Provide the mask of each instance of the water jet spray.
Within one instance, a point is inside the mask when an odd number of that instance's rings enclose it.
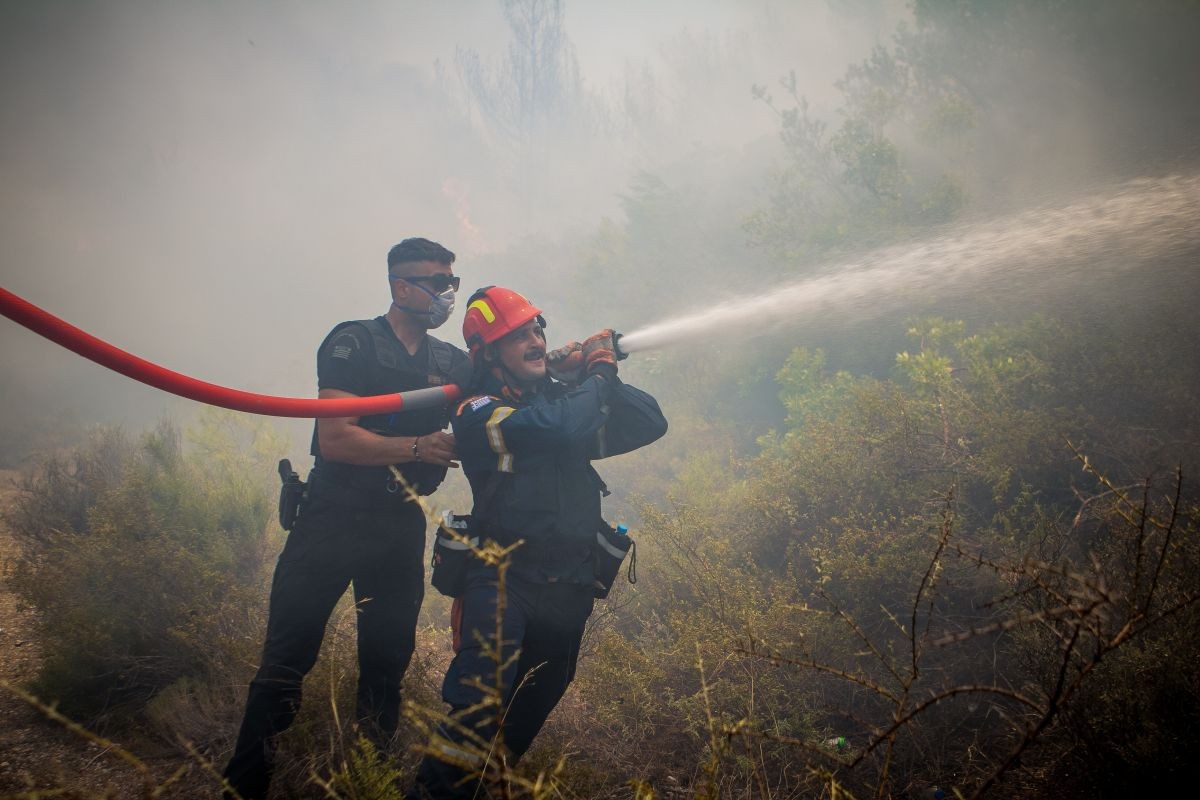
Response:
[[[1200,248],[1200,175],[1136,180],[1065,206],[1045,207],[990,221],[965,225],[931,239],[874,251],[828,268],[823,273],[753,296],[736,298],[640,328],[620,337],[622,354],[662,348],[719,330],[728,333],[747,328],[780,327],[814,319],[829,313],[874,312],[907,304],[914,293],[953,290],[1009,297],[1017,286],[1028,285],[1043,289],[1077,285],[1082,279],[1067,266],[1087,265],[1088,279],[1130,271],[1147,261]]]
[[[726,333],[749,327],[780,326],[819,318],[822,313],[876,310],[905,303],[910,293],[969,286],[972,292],[1010,293],[1017,282],[1030,282],[1042,288],[1078,283],[1078,277],[1062,266],[1087,263],[1090,274],[1127,272],[1145,261],[1200,249],[1200,176],[1171,176],[1138,180],[1066,206],[1042,208],[993,221],[973,224],[925,241],[878,250],[763,295],[733,299],[613,337],[616,358],[623,361],[631,353],[659,349],[718,329]],[[449,404],[464,394],[458,386],[450,385],[376,397],[325,399],[273,397],[222,387],[174,372],[107,344],[0,287],[0,313],[84,357],[138,381],[193,400],[249,413],[295,417],[354,417]]]

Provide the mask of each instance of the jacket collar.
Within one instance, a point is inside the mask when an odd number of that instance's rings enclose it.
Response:
[[[532,402],[537,395],[545,393],[551,386],[552,381],[548,376],[531,387],[524,389],[511,385],[503,369],[498,366],[493,366],[486,373],[483,379],[481,389],[482,393],[498,396],[515,403],[528,404]]]

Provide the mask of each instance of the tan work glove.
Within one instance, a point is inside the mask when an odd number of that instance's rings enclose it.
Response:
[[[616,377],[617,373],[616,355],[613,329],[604,329],[588,337],[582,344],[582,352],[585,363],[585,368],[588,375],[599,374],[610,380]]]
[[[576,384],[584,378],[585,362],[581,343],[572,342],[564,346],[552,351],[546,355],[547,371],[552,378],[558,381],[569,384]]]

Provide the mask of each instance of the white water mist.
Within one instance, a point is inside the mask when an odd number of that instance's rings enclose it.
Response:
[[[750,296],[733,299],[622,335],[619,348],[628,353],[660,348],[691,337],[781,326],[806,321],[834,310],[842,314],[880,310],[910,304],[917,293],[953,291],[1009,296],[1032,287],[1050,289],[1073,281],[1094,279],[1098,274],[1132,270],[1145,262],[1200,246],[1200,176],[1173,176],[1156,179],[1141,179],[1063,207],[1042,208],[983,223],[971,224],[924,242],[879,250],[835,266],[824,274]]]

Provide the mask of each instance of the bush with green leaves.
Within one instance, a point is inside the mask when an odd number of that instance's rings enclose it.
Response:
[[[802,796],[828,786],[828,774],[855,792],[903,793],[938,781],[977,787],[1020,739],[1013,709],[960,694],[929,709],[849,774],[845,764],[901,711],[950,686],[1006,684],[1038,698],[1063,649],[1022,626],[968,634],[1036,613],[1030,597],[1051,598],[1047,563],[1082,575],[1096,552],[1111,585],[1134,568],[1128,526],[1072,526],[1081,508],[1098,508],[1106,489],[1080,470],[1069,442],[1093,454],[1091,462],[1122,478],[1193,457],[1200,421],[1179,398],[1183,374],[1155,354],[1095,340],[1070,327],[1043,319],[971,333],[961,322],[930,318],[909,323],[910,348],[898,354],[891,379],[831,370],[821,352],[797,349],[776,376],[786,419],[781,429],[761,438],[757,456],[718,446],[674,459],[676,478],[666,500],[641,508],[639,585],[616,595],[617,613],[600,617],[573,696],[549,727],[553,743],[579,746],[589,771],[648,781],[662,790],[679,781],[704,795]],[[1070,699],[1071,714],[1053,717],[1052,735],[1025,755],[1024,792],[1043,776],[1078,732],[1132,720],[1141,704],[1191,694],[1166,668],[1200,652],[1191,623],[1168,618],[1143,646],[1175,656],[1153,667],[1137,647],[1112,653]],[[1135,757],[1152,735],[1184,737],[1183,713],[1131,728],[1123,765],[1141,780],[1152,779],[1153,759]],[[1181,582],[1196,547],[1175,543],[1160,591],[1182,602],[1189,597]],[[1110,388],[1117,377],[1137,382],[1115,403]],[[850,740],[846,753],[823,744],[841,734]],[[981,555],[1012,570],[991,569],[972,559]],[[703,427],[685,414],[681,429]],[[1094,720],[1090,708],[1105,708],[1103,720]]]
[[[66,454],[51,456],[30,473],[6,521],[22,545],[22,556],[15,566],[13,585],[22,600],[37,609],[38,634],[45,656],[32,690],[70,714],[91,721],[129,716],[157,699],[180,693],[188,698],[171,706],[184,707],[209,681],[252,659],[258,644],[248,632],[258,628],[265,605],[264,563],[274,545],[267,529],[271,514],[269,458],[279,447],[266,426],[250,427],[225,414],[211,412],[189,433],[186,447],[176,426],[166,422],[137,437],[115,427],[96,430],[87,443]]]

